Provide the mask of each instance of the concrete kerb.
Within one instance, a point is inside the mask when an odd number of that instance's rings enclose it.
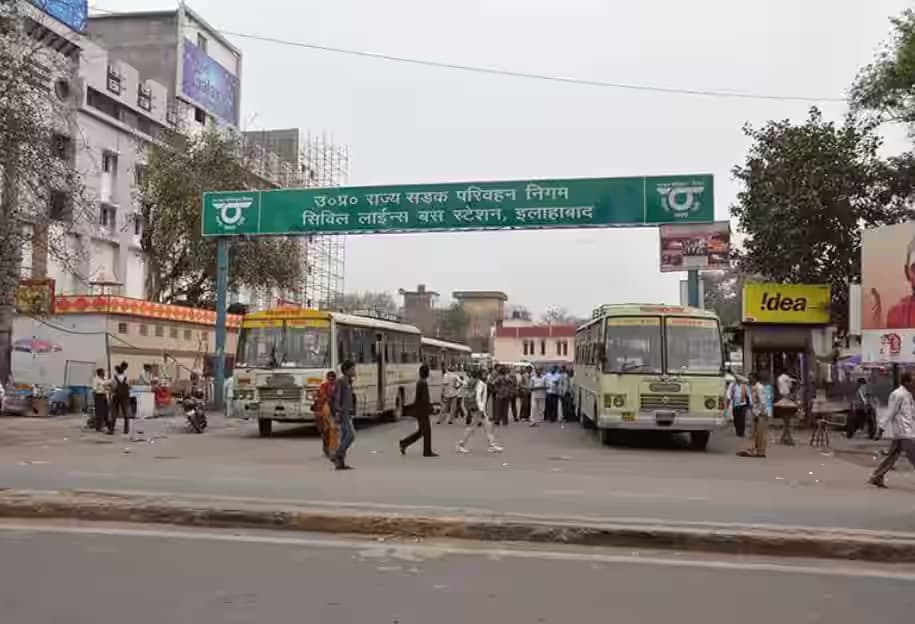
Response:
[[[598,522],[491,516],[462,517],[369,511],[333,510],[303,506],[244,504],[208,499],[204,501],[174,500],[154,496],[109,494],[99,492],[0,490],[0,518],[60,519],[178,525],[194,527],[262,529],[381,536],[392,538],[439,538],[661,549],[767,556],[824,558],[899,563],[915,563],[915,534],[884,535],[871,532],[797,527],[742,527],[738,525],[673,525],[619,521]]]

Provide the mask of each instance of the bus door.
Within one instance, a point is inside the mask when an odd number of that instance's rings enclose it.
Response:
[[[376,364],[377,368],[376,372],[377,382],[377,406],[376,404],[377,413],[382,414],[385,410],[385,373],[386,346],[384,343],[383,334],[379,332],[375,334],[376,354]]]

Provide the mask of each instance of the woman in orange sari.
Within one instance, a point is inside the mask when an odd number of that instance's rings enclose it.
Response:
[[[329,458],[335,453],[339,440],[338,431],[332,416],[332,401],[335,388],[336,374],[333,370],[327,373],[326,379],[320,386],[313,408],[316,426],[322,438],[322,446],[325,456]]]

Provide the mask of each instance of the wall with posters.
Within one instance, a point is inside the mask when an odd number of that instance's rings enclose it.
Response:
[[[862,278],[861,291],[862,361],[869,363],[915,363],[915,275],[915,222],[899,224],[866,230],[862,235]]]
[[[692,270],[724,270],[730,268],[730,223],[726,221],[711,223],[663,225],[659,228],[660,238],[660,271],[665,272],[676,272]]]

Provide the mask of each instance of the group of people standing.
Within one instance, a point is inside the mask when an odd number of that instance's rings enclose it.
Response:
[[[114,368],[114,374],[110,380],[106,378],[105,370],[101,368],[97,369],[93,382],[94,416],[92,424],[97,432],[101,432],[104,428],[109,435],[113,435],[118,417],[123,418],[123,431],[125,435],[129,434],[129,423],[131,411],[130,398],[130,387],[127,376],[128,363],[122,362]]]
[[[444,371],[441,407],[438,423],[453,423],[456,417],[465,420],[464,434],[456,446],[458,453],[470,453],[469,444],[477,429],[483,427],[488,443],[488,452],[499,453],[505,449],[495,441],[494,426],[508,426],[510,410],[515,422],[528,421],[532,427],[543,421],[564,422],[573,411],[571,388],[572,371],[555,366],[546,374],[533,367],[513,370],[504,365],[492,371],[477,369],[466,373],[456,367]],[[355,438],[354,424],[356,401],[352,383],[355,377],[355,363],[346,360],[341,367],[341,377],[332,371],[327,373],[312,406],[316,425],[321,435],[324,454],[337,470],[353,469],[346,461],[347,452]],[[420,366],[412,412],[417,420],[417,430],[398,442],[400,454],[422,439],[424,457],[437,457],[431,442],[431,419],[434,409],[428,383],[430,372],[429,366],[424,364]]]

